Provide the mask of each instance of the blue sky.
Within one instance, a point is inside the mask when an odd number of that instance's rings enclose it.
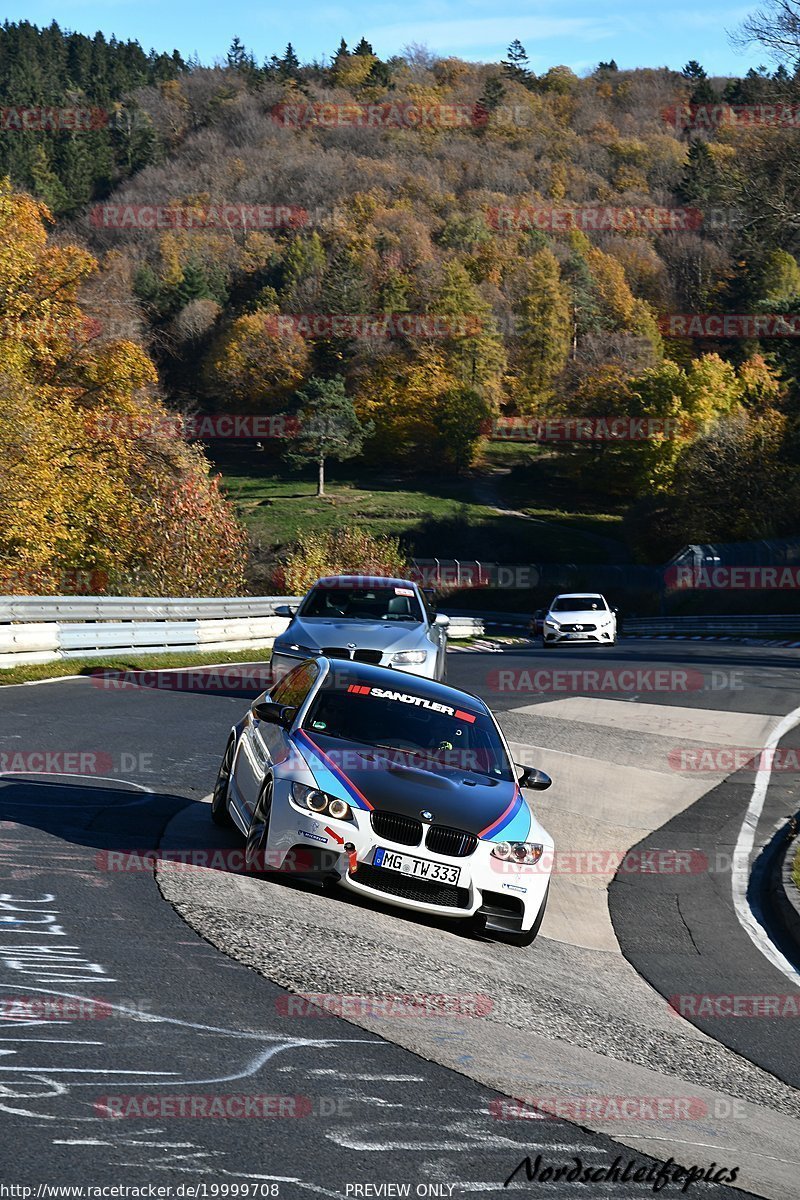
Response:
[[[521,39],[537,73],[557,64],[567,64],[580,75],[600,61],[615,58],[620,67],[668,66],[679,70],[690,57],[699,60],[710,74],[740,74],[766,60],[762,51],[751,47],[744,55],[732,47],[728,35],[759,2],[737,6],[710,0],[700,7],[686,0],[651,5],[633,0],[574,0],[568,6],[561,0],[500,0],[501,13],[477,0],[405,0],[401,4],[380,0],[367,4],[296,0],[290,4],[260,3],[254,0],[124,0],[26,0],[4,7],[4,16],[11,21],[25,19],[44,26],[54,19],[64,28],[91,34],[100,29],[121,39],[136,38],[145,49],[180,50],[186,57],[196,52],[204,63],[222,57],[235,34],[262,60],[292,41],[302,61],[333,53],[342,35],[352,46],[363,33],[381,56],[387,57],[413,42],[424,44],[437,53],[479,61],[498,61],[513,38]]]

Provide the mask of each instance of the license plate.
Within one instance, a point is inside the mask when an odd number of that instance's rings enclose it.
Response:
[[[454,885],[459,883],[461,868],[418,858],[402,854],[383,848],[377,848],[374,853],[373,865],[398,872],[404,875]]]

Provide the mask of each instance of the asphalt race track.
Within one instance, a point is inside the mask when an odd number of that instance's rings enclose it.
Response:
[[[692,996],[800,996],[800,976],[772,965],[743,929],[731,898],[735,851],[756,778],[750,766],[727,771],[724,750],[758,746],[798,703],[797,650],[718,643],[637,641],[592,651],[515,646],[502,653],[451,653],[448,681],[486,697],[521,757],[553,774],[554,788],[533,798],[565,859],[554,875],[550,907],[538,942],[525,951],[293,879],[244,875],[235,870],[240,841],[210,824],[207,800],[229,729],[258,687],[206,687],[174,671],[125,689],[84,678],[0,688],[5,775],[0,779],[0,1111],[0,1180],[21,1185],[169,1185],[173,1195],[231,1196],[232,1185],[258,1186],[258,1195],[356,1197],[404,1194],[438,1196],[640,1196],[654,1193],[643,1169],[668,1159],[721,1173],[738,1166],[736,1188],[717,1182],[666,1185],[659,1196],[764,1196],[788,1200],[800,1191],[800,1025],[797,1018],[693,1015]],[[345,1019],[293,1001],[291,993],[376,997],[420,993],[462,998],[460,1010],[423,1018],[352,1008]],[[798,805],[795,775],[774,773],[755,829],[753,858]],[[546,1167],[576,1166],[600,1170],[620,1161],[610,1178],[585,1184],[547,1180]],[[51,753],[48,767],[70,775],[12,774],[15,754]],[[568,1119],[526,1115],[508,1098],[562,1104]],[[532,1182],[522,1170],[502,1186],[527,1154],[539,1163]],[[635,1100],[634,1114],[586,1100]],[[190,868],[175,862],[188,852],[205,855],[206,866]],[[162,862],[122,856],[161,847]],[[711,749],[718,758],[696,770],[697,753]],[[641,1179],[617,1179],[633,1159]],[[682,996],[682,1019],[667,1001]]]

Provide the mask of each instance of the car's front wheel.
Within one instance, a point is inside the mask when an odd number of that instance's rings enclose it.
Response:
[[[227,804],[230,779],[235,751],[235,739],[232,734],[226,747],[219,770],[213,793],[211,807],[211,816],[214,823],[222,827],[230,827],[233,823]]]
[[[537,936],[539,932],[545,913],[549,892],[549,882],[538,913],[530,930],[524,931],[514,934],[507,935],[507,940],[513,945],[523,947],[531,945]]]
[[[273,786],[272,779],[267,779],[262,786],[251,819],[246,839],[245,854],[245,861],[247,869],[254,871],[260,871],[265,869],[265,851],[271,812],[273,793]]]

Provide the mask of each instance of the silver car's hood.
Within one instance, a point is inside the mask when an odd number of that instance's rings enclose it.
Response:
[[[305,619],[296,617],[286,631],[280,638],[281,642],[293,641],[313,649],[320,649],[324,647],[346,647],[350,642],[362,649],[385,650],[389,648],[408,649],[418,646],[425,638],[425,626],[417,622],[342,620],[326,618],[315,618]]]

